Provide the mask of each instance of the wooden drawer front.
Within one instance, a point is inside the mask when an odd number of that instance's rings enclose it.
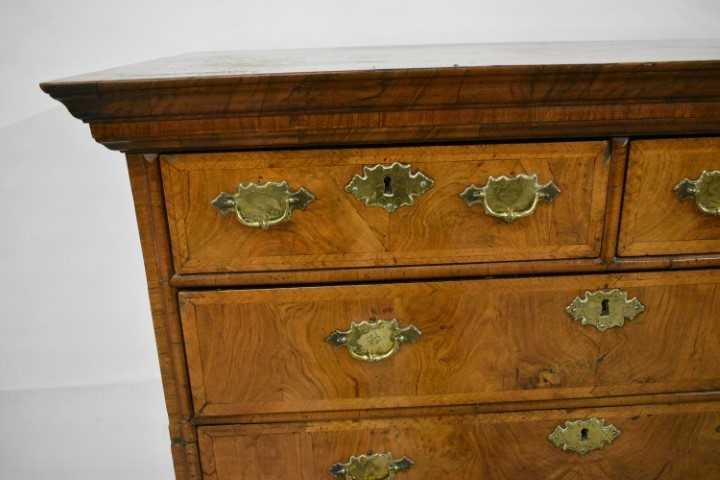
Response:
[[[409,457],[415,465],[395,475],[397,480],[451,479],[516,480],[530,479],[639,480],[665,479],[704,480],[720,478],[720,404],[700,403],[687,405],[626,407],[580,410],[564,410],[524,413],[468,415],[387,420],[347,421],[208,427],[199,427],[199,442],[202,466],[205,480],[284,480],[290,478],[301,480],[332,479],[328,469],[336,463],[346,462],[350,456],[364,454],[370,451]],[[549,441],[548,435],[565,422],[594,417],[614,426],[621,432],[611,444],[583,455],[559,449]]]
[[[677,254],[720,253],[720,217],[703,213],[692,198],[681,200],[674,189],[684,178],[695,180],[705,171],[720,171],[720,138],[699,138],[695,139],[650,140],[632,141],[622,217],[619,251],[621,256],[633,256]]]
[[[622,394],[706,390],[720,387],[720,281],[720,270],[445,282],[180,293],[180,301],[190,378],[196,413],[201,416],[356,409],[582,397]],[[395,354],[381,361],[369,362],[353,358],[347,348],[332,345],[325,340],[332,332],[372,318],[397,319],[401,327],[415,326],[423,333],[415,343],[403,343]],[[620,288],[643,303],[646,310],[620,327],[600,331],[571,318],[565,309],[578,295],[607,287]]]
[[[580,142],[571,143],[363,149],[168,155],[162,158],[163,177],[176,271],[183,273],[235,272],[430,264],[585,257],[598,256],[601,239],[607,183],[607,142]],[[296,210],[289,221],[263,229],[244,226],[232,215],[222,216],[210,203],[220,192],[234,192],[241,182],[287,181],[292,191],[304,187],[316,197],[304,210]],[[550,203],[541,202],[533,214],[509,224],[485,214],[482,205],[468,206],[459,195],[470,185],[483,186],[491,176],[523,174],[537,174],[539,183],[554,182],[562,192]],[[363,166],[409,164],[414,172],[420,171],[434,181],[432,187],[409,204],[391,213],[382,208],[367,206],[344,189],[354,175],[363,173]]]

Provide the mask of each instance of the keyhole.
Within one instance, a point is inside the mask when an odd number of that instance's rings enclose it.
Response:
[[[588,433],[589,433],[587,428],[582,428],[580,432],[580,437],[581,441],[587,441],[588,439]]]
[[[601,302],[601,316],[609,316],[610,314],[610,304],[608,299],[603,299]]]
[[[387,196],[392,196],[393,194],[392,181],[392,177],[388,176],[385,176],[383,180],[384,184],[384,195]]]

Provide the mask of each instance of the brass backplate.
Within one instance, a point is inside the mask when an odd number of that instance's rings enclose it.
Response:
[[[289,220],[294,209],[305,209],[316,197],[303,187],[293,193],[285,180],[281,182],[267,182],[263,184],[249,183],[240,183],[235,193],[221,193],[212,201],[212,205],[224,215],[234,211],[240,223],[246,226],[265,229]]]
[[[374,206],[383,208],[389,212],[394,212],[400,207],[413,205],[416,198],[423,194],[433,186],[433,180],[420,171],[412,172],[411,166],[396,162],[390,165],[379,164],[371,167],[364,166],[362,175],[356,174],[346,186],[346,191],[352,194],[367,206]]]
[[[706,169],[697,180],[684,179],[673,188],[680,199],[693,198],[699,210],[709,215],[720,216],[720,170],[707,171]]]
[[[396,477],[394,473],[407,470],[413,466],[414,462],[407,457],[403,457],[399,459],[393,459],[392,453],[372,453],[355,456],[351,456],[349,460],[345,463],[340,463],[333,465],[330,469],[330,473],[337,478],[348,480],[391,480]]]
[[[520,174],[510,177],[506,176],[490,177],[487,183],[482,188],[470,184],[460,195],[469,207],[481,203],[484,208],[486,214],[500,219],[510,224],[518,219],[531,215],[535,211],[540,200],[551,202],[560,193],[560,189],[551,181],[543,185],[539,184],[537,175]]]
[[[594,450],[601,449],[610,444],[621,434],[621,431],[611,424],[606,424],[604,420],[593,417],[591,418],[571,421],[567,421],[562,425],[557,426],[548,438],[555,446],[565,451],[577,453],[581,455],[585,455]]]
[[[576,320],[580,321],[582,325],[591,325],[602,331],[615,327],[623,327],[626,321],[634,318],[645,310],[645,306],[636,298],[628,299],[627,292],[620,289],[605,289],[591,292],[587,290],[582,297],[576,297],[565,310]]]
[[[396,319],[387,320],[373,319],[369,321],[352,322],[350,328],[344,331],[337,330],[328,336],[326,340],[331,344],[337,346],[346,346],[352,357],[361,360],[371,362],[381,361],[395,354],[399,350],[402,343],[409,342],[415,342],[422,334],[418,328],[412,325],[401,328]]]

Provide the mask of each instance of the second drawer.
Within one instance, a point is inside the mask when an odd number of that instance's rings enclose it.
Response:
[[[319,287],[180,293],[180,300],[191,386],[197,415],[207,416],[419,406],[703,390],[720,388],[720,321],[720,270],[418,283]]]

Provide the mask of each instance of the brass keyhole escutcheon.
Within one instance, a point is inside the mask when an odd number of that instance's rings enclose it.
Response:
[[[548,437],[553,444],[564,451],[573,452],[581,455],[585,455],[594,450],[601,449],[611,444],[616,438],[620,436],[621,431],[611,424],[606,424],[603,419],[593,417],[588,419],[583,419],[571,421],[567,421],[562,425],[558,425]]]
[[[390,165],[379,164],[371,167],[364,166],[362,175],[356,174],[346,186],[346,191],[352,194],[367,206],[380,207],[391,213],[404,206],[409,206],[414,204],[416,198],[422,195],[433,186],[433,180],[420,171],[412,171],[411,166],[396,162]]]
[[[633,319],[645,310],[645,306],[636,298],[628,298],[627,292],[619,289],[605,289],[592,292],[587,290],[582,297],[577,297],[565,308],[569,315],[583,325],[591,325],[602,331],[615,327],[623,327],[626,321]]]

